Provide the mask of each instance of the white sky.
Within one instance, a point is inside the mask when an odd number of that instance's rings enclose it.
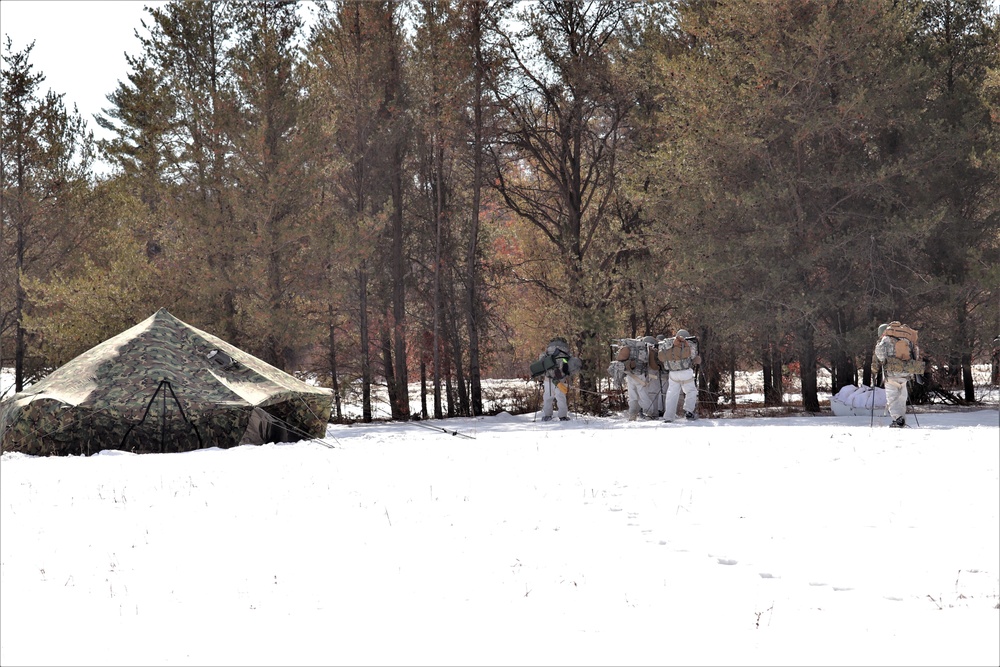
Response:
[[[543,423],[529,415],[330,427],[325,441],[142,455],[109,451],[89,457],[36,458],[8,452],[0,456],[0,665],[151,665],[1000,665],[1000,498],[997,409],[920,413],[910,429],[889,430],[886,418],[824,416],[701,420],[692,423],[628,422],[622,416]]]
[[[117,88],[119,80],[126,80],[129,71],[124,54],[137,55],[141,47],[133,32],[141,28],[140,21],[149,16],[142,10],[146,6],[158,6],[166,3],[150,0],[0,0],[0,35],[11,38],[13,51],[21,51],[34,39],[35,44],[31,59],[36,71],[46,75],[41,91],[51,90],[65,94],[64,101],[69,110],[74,104],[99,139],[105,136],[92,117],[110,105],[105,98]]]

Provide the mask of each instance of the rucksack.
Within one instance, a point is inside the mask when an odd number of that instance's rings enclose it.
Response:
[[[918,334],[916,330],[897,321],[890,322],[883,335],[893,338],[893,357],[904,361],[916,359],[919,355],[918,348]]]
[[[685,370],[691,368],[692,364],[691,351],[694,345],[696,353],[697,339],[693,336],[689,336],[681,339],[682,343],[676,344],[676,338],[670,338],[660,342],[660,346],[657,355],[660,361],[667,370],[672,371]]]
[[[607,372],[612,381],[614,387],[618,389],[622,388],[625,381],[626,373],[624,362],[619,360],[616,360],[611,362],[607,370]]]
[[[885,357],[884,366],[887,373],[894,374],[924,374],[924,364],[920,357],[918,342],[918,331],[897,321],[892,321],[887,327],[879,344],[880,349]]]
[[[612,347],[617,348],[615,352],[615,360],[623,363],[624,370],[642,374],[646,372],[647,368],[658,369],[654,355],[650,355],[650,345],[642,339],[624,338],[613,342]]]
[[[528,366],[533,378],[545,375],[557,380],[576,373],[582,369],[582,363],[580,359],[571,355],[568,349],[568,345],[564,339],[559,338],[551,341],[546,348],[544,355],[537,361]]]

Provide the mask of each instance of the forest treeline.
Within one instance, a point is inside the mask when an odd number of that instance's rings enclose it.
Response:
[[[564,335],[585,364],[580,383],[587,409],[598,412],[613,339],[689,330],[701,339],[703,401],[724,401],[733,369],[763,370],[767,403],[781,404],[783,371],[798,369],[805,410],[818,410],[817,370],[830,369],[834,387],[870,380],[869,362],[878,324],[895,318],[918,328],[934,382],[975,401],[971,365],[987,359],[1000,328],[1000,17],[986,0],[672,0],[668,1],[342,0],[319,2],[176,0],[146,11],[140,45],[96,121],[111,138],[98,140],[64,95],[47,89],[26,45],[3,44],[0,257],[0,365],[14,368],[17,388],[162,308],[287,371],[315,373],[341,399],[347,387],[360,387],[364,420],[389,416],[372,398],[373,385],[387,387],[392,418],[410,417],[409,385],[419,380],[430,417],[483,413],[482,378],[522,376],[552,335]]]

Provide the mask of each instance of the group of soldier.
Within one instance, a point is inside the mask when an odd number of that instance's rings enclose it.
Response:
[[[629,420],[663,418],[663,422],[672,422],[677,416],[677,407],[683,392],[682,416],[688,420],[696,419],[697,386],[695,380],[695,370],[700,362],[697,339],[682,328],[672,336],[617,339],[612,345],[614,358],[607,371],[619,389],[627,388]],[[567,391],[569,378],[581,369],[581,361],[570,354],[565,338],[557,338],[552,340],[531,368],[533,377],[541,377],[543,390],[542,421],[552,421],[555,412],[560,420],[568,421]]]
[[[651,336],[618,339],[612,343],[613,359],[607,372],[619,390],[627,389],[628,420],[661,418],[668,423],[678,418],[677,407],[683,392],[682,416],[687,420],[695,420],[697,397],[696,371],[701,361],[697,338],[681,328],[672,336]],[[907,396],[906,384],[910,377],[922,371],[916,331],[896,321],[879,326],[872,368],[873,376],[883,371],[889,413],[892,418],[891,427],[904,427]],[[581,361],[570,354],[567,342],[561,337],[552,340],[532,368],[533,377],[543,376],[543,421],[552,420],[554,403],[560,420],[568,420],[567,392],[569,378],[581,369]],[[1000,335],[995,342],[1000,349]]]
[[[618,387],[627,389],[629,420],[662,418],[664,422],[672,422],[678,417],[677,408],[682,392],[684,396],[682,407],[683,417],[688,420],[696,419],[697,386],[695,380],[695,369],[700,362],[697,339],[686,330],[680,329],[672,336],[648,336],[637,339],[620,339],[611,345],[615,350],[615,357],[608,369],[609,374]]]

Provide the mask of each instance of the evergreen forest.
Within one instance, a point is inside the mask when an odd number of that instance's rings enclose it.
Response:
[[[553,336],[564,336],[584,363],[578,382],[583,410],[601,413],[612,340],[688,330],[701,341],[701,402],[725,402],[736,370],[763,371],[765,404],[782,403],[782,378],[794,372],[805,411],[819,411],[818,372],[827,369],[834,393],[845,384],[872,383],[870,360],[878,324],[897,319],[918,329],[930,384],[960,401],[976,402],[972,367],[992,360],[1000,331],[1000,10],[987,0],[332,0],[174,0],[145,12],[140,46],[100,115],[85,120],[32,63],[32,47],[3,39],[0,234],[0,367],[14,369],[16,390],[162,308],[284,370],[309,374],[334,390],[336,419],[348,387],[360,390],[364,420],[410,418],[412,385],[420,382],[432,417],[484,414],[483,380],[523,377]],[[387,392],[388,407],[374,405],[373,388]],[[111,138],[96,139],[90,121]]]

